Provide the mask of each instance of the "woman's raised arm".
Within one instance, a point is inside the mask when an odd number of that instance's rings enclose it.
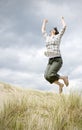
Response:
[[[66,27],[66,24],[63,16],[62,15],[61,20],[63,27]]]
[[[43,34],[46,30],[46,23],[48,23],[48,20],[46,19],[44,19],[42,25],[42,30],[41,28],[42,32]]]

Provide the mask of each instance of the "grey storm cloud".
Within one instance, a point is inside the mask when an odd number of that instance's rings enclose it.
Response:
[[[30,1],[21,1],[17,0],[13,1],[7,0],[8,1],[3,0],[5,1],[0,1],[0,11],[1,23],[0,21],[1,26],[0,27],[2,31],[1,34],[2,35],[0,39],[1,41],[0,45],[4,47],[13,46],[22,46],[24,42],[25,47],[26,46],[30,45],[28,44],[34,45],[34,41],[37,44],[39,41],[40,40],[41,30],[40,26],[41,26],[40,20],[36,14],[37,10],[38,9],[34,6],[35,4],[35,2],[31,3]],[[40,44],[36,45],[38,46]]]
[[[36,4],[36,1],[36,0],[35,1],[35,2],[26,0],[13,0],[15,1],[11,0],[3,0],[5,1],[0,1],[0,7],[1,17],[3,21],[4,19],[6,24],[6,20],[10,20],[11,23],[12,21],[12,26],[11,31],[13,28],[13,32],[14,30],[17,34],[17,30],[20,35],[21,35],[22,32],[22,35],[28,31],[26,30],[31,31],[33,30],[31,30],[33,25],[32,25],[34,22],[34,27],[37,27],[35,23],[37,22],[37,26],[38,24],[37,20],[38,21],[36,13],[38,13],[36,12],[40,10],[36,8],[38,7],[34,5]]]
[[[40,0],[33,0],[35,1],[29,0],[2,0],[0,2],[0,15],[1,19],[0,23],[1,25],[0,27],[2,31],[1,34],[2,35],[0,39],[1,41],[0,45],[4,47],[13,46],[23,46],[23,43],[25,47],[30,45],[35,46],[34,42],[35,44],[36,42],[36,47],[42,46],[43,45],[38,43],[41,43],[41,30],[42,18],[43,20],[44,16],[46,17],[45,11],[46,12],[47,10],[47,14],[49,18],[51,13],[52,15],[53,13],[54,18],[53,22],[50,21],[50,25],[51,23],[53,27],[54,26],[55,20],[55,15],[59,13],[60,15],[62,11],[62,15],[67,13],[66,18],[67,23],[69,27],[68,26],[69,35],[76,32],[77,30],[80,31],[80,26],[77,26],[77,21],[76,23],[74,22],[78,20],[79,23],[81,19],[81,16],[79,19],[79,15],[81,6],[80,2],[72,1],[73,2],[66,1],[65,3],[65,0],[60,1]],[[47,4],[50,3],[50,12],[48,12],[48,9]],[[68,8],[69,9],[65,10],[69,12],[64,12],[64,7]],[[54,10],[52,10],[51,5],[53,5],[54,9]],[[55,9],[56,5],[58,7]],[[51,11],[55,11],[53,12]],[[60,9],[62,10],[59,10]],[[56,11],[56,14],[55,12]]]

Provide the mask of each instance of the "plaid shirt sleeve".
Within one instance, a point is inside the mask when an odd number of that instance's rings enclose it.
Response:
[[[48,35],[46,31],[45,31],[42,33],[44,38],[46,39]]]
[[[66,26],[64,26],[59,33],[59,35],[58,33],[60,40],[63,35],[66,29]]]

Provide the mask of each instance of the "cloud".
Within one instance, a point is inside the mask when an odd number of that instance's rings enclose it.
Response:
[[[1,49],[0,52],[2,55],[0,57],[1,64],[0,65],[1,68],[5,68],[13,70],[14,69],[16,71],[23,71],[29,73],[27,72],[31,73],[29,72],[41,73],[43,69],[45,64],[45,58],[43,58],[43,50],[45,49],[37,50],[36,48],[32,48],[32,50],[22,49],[21,50],[19,49],[6,48],[7,49],[2,50],[4,49]],[[43,68],[42,67],[43,65]]]
[[[81,68],[82,61],[81,54],[82,47],[81,44],[81,30],[82,22],[81,13],[81,5],[82,1],[70,1],[60,0],[56,1],[52,0],[53,1],[47,0],[33,0],[35,1],[29,0],[1,0],[0,3],[0,55],[0,79],[5,82],[9,82],[27,87],[28,86],[31,88],[36,88],[44,90],[58,91],[57,87],[54,88],[54,85],[51,85],[44,79],[43,74],[46,67],[47,62],[47,58],[44,55],[45,44],[43,39],[42,37],[41,30],[42,20],[46,17],[49,21],[47,27],[47,33],[54,26],[58,26],[59,31],[62,28],[61,21],[60,19],[62,15],[64,16],[67,24],[67,29],[62,39],[61,46],[61,51],[64,63],[59,73],[68,75],[70,80],[73,85],[74,80],[76,84],[80,84],[81,78],[82,77]],[[68,90],[67,88],[66,93]],[[50,87],[53,86],[53,88]]]

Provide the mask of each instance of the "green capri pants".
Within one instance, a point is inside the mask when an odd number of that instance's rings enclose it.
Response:
[[[44,76],[47,81],[51,83],[51,84],[59,79],[60,75],[56,73],[60,70],[60,69],[63,63],[62,58],[60,57],[56,57],[52,58],[49,58],[49,59],[46,69]]]

